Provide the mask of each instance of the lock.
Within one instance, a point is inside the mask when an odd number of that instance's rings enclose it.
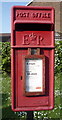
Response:
[[[50,7],[44,7],[22,6],[14,6],[12,9],[12,13],[11,22],[12,26],[11,37],[11,80],[12,88],[11,86],[12,96],[12,110],[15,111],[27,111],[46,110],[50,110],[54,108],[54,47],[55,49],[54,42],[54,8]]]

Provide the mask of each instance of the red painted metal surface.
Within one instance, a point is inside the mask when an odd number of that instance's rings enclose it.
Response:
[[[36,7],[18,6],[14,6],[12,9],[12,19],[11,17],[12,24],[11,41],[11,72],[12,86],[11,84],[12,90],[12,110],[15,111],[24,111],[49,110],[53,109],[54,105],[54,9],[51,7]],[[24,84],[23,77],[23,57],[28,55],[28,48],[35,48],[33,49],[39,48],[40,50],[40,55],[44,55],[45,57],[45,93],[44,95],[36,96],[24,96],[23,91],[23,82]]]

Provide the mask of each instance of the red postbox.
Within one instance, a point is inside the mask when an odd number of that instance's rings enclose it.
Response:
[[[12,9],[12,23],[11,42],[11,69],[12,87],[12,107],[13,111],[25,111],[48,110],[53,109],[54,105],[54,9],[51,7],[44,7],[18,6],[14,6]]]

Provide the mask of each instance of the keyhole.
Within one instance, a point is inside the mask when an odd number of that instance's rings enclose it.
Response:
[[[20,78],[22,81],[22,76]]]

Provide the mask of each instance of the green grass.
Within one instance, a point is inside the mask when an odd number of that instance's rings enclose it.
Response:
[[[21,120],[25,120],[26,116],[26,115],[23,111],[20,115],[20,112],[13,112],[11,109],[11,82],[10,75],[9,75],[5,73],[3,73],[1,77],[1,73],[0,75],[0,79],[2,76],[2,93],[1,90],[0,91],[0,96],[2,94],[2,105],[0,106],[0,110],[2,107],[2,120],[4,120],[6,117],[6,120],[7,120],[8,117],[8,119],[9,120],[10,117],[11,119],[10,120],[14,118],[14,120],[19,120],[21,117]],[[61,78],[62,80],[62,75],[58,75],[56,76],[55,77],[55,106],[53,110],[45,111],[34,111],[34,115],[36,120],[40,118],[40,119],[43,118],[52,118],[50,119],[54,118],[57,119],[58,117],[58,119],[62,118],[61,110],[62,108],[61,100],[62,88],[61,90],[62,83]],[[0,80],[0,85],[1,83],[1,78]]]

